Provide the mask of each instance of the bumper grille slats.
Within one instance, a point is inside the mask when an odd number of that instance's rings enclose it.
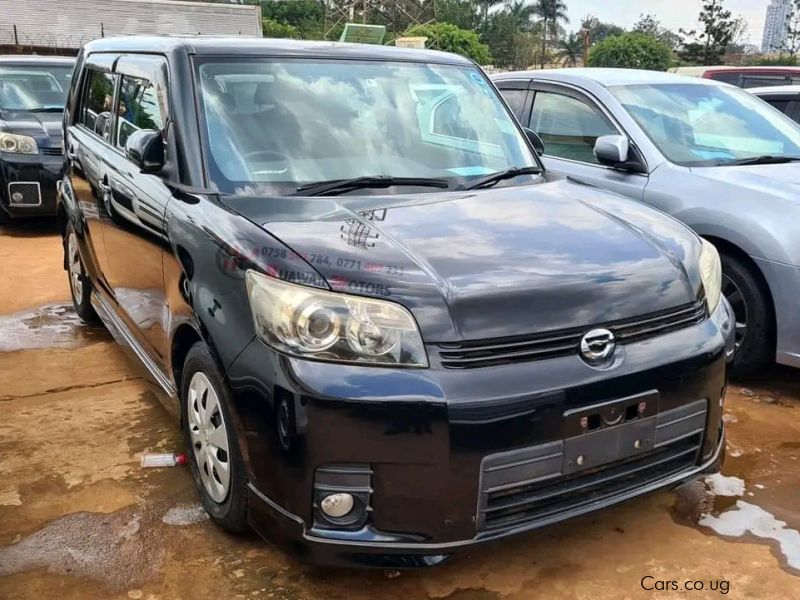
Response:
[[[694,302],[682,305],[673,309],[613,322],[524,336],[437,344],[436,348],[442,367],[450,369],[466,369],[534,361],[569,355],[577,352],[581,338],[588,330],[597,327],[605,327],[613,332],[618,343],[632,343],[642,341],[700,323],[706,319],[708,315],[705,299],[701,298]]]
[[[578,509],[590,503],[620,495],[690,469],[696,464],[700,454],[707,418],[707,401],[703,399],[657,414],[656,445],[651,451],[568,475],[563,474],[566,467],[563,449],[573,438],[486,456],[482,461],[479,506],[477,521],[480,530],[496,530],[546,518],[555,514]]]

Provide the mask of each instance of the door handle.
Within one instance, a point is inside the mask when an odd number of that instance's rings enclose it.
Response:
[[[77,154],[74,149],[74,148],[70,146],[66,149],[65,154],[68,160],[74,160],[77,158]]]

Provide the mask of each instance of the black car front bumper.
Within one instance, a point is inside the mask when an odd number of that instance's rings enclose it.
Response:
[[[51,216],[56,214],[56,206],[57,188],[64,174],[65,168],[65,161],[62,155],[49,154],[26,155],[0,152],[0,211],[11,218],[20,218],[38,216]],[[18,201],[13,197],[18,192]]]
[[[404,370],[345,366],[286,358],[255,339],[228,369],[250,478],[252,526],[262,535],[289,548],[301,558],[314,563],[389,567],[432,565],[469,546],[522,533],[687,480],[717,468],[725,449],[721,417],[726,378],[726,348],[730,343],[730,315],[723,302],[713,316],[700,324],[621,348],[625,359],[612,370],[593,369],[574,356],[480,369],[450,371],[438,368]],[[359,494],[366,506],[364,518],[354,526],[337,528],[321,519],[317,499],[336,490]],[[290,407],[291,439],[281,439],[275,419],[282,403]]]

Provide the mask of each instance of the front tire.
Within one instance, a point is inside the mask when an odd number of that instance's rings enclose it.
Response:
[[[720,253],[723,274],[722,281],[722,291],[732,306],[736,323],[736,353],[731,369],[734,376],[746,376],[752,374],[770,363],[774,356],[774,342],[775,320],[768,289],[760,274],[750,265],[737,256],[726,253]]]
[[[71,297],[73,305],[77,314],[84,322],[93,323],[97,321],[97,316],[91,304],[91,298],[92,286],[83,263],[80,253],[77,235],[72,224],[68,223],[66,228],[64,245]]]
[[[231,412],[231,394],[220,370],[207,345],[199,341],[190,350],[184,363],[181,386],[182,422],[189,462],[194,482],[204,508],[214,522],[227,531],[234,533],[242,533],[248,531],[247,507],[248,495],[244,464],[240,451]]]

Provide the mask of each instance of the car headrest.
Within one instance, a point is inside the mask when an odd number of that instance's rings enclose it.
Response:
[[[271,105],[275,103],[274,90],[273,84],[264,82],[262,82],[257,84],[254,92],[254,105]]]

